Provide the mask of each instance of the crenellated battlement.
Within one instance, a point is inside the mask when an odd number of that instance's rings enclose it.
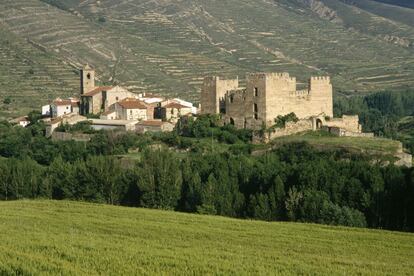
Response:
[[[330,84],[330,77],[328,76],[314,76],[310,78],[310,82],[326,82]]]
[[[250,73],[246,74],[246,78],[247,80],[252,79],[281,79],[285,80],[296,81],[296,78],[292,77],[290,77],[289,73],[285,72],[261,72],[257,73]]]
[[[219,76],[207,76],[204,78],[204,82],[229,82],[227,81],[233,82],[237,81],[238,83],[238,76],[237,76],[234,78],[225,77]]]

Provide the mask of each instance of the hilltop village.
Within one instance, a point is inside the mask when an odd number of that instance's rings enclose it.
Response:
[[[78,99],[73,97],[65,99],[58,98],[54,100],[49,104],[42,107],[42,116],[46,126],[46,136],[51,136],[58,127],[64,124],[73,125],[82,122],[89,122],[92,128],[96,130],[115,130],[131,131],[141,133],[148,131],[172,131],[175,125],[180,118],[184,116],[191,116],[197,114],[197,108],[191,103],[178,98],[170,99],[157,95],[147,93],[135,94],[120,86],[95,86],[95,70],[87,65],[80,70],[80,94]],[[24,127],[29,124],[27,117],[22,117],[10,121]]]
[[[312,77],[309,81],[308,89],[302,90],[297,90],[296,78],[292,77],[287,73],[254,73],[246,75],[246,87],[240,87],[238,78],[234,79],[224,79],[217,76],[211,77],[205,77],[201,94],[201,102],[198,108],[191,103],[178,98],[170,99],[157,95],[147,93],[135,94],[120,86],[95,86],[95,70],[87,64],[80,71],[80,98],[56,99],[49,104],[42,107],[43,120],[47,125],[46,136],[51,136],[57,127],[63,124],[75,125],[80,122],[88,121],[94,129],[117,129],[142,133],[149,131],[153,132],[160,131],[164,132],[173,130],[177,122],[183,117],[196,116],[200,114],[219,114],[225,124],[231,124],[238,128],[257,130],[264,128],[272,128],[260,141],[266,142],[276,137],[294,134],[299,132],[323,129],[338,136],[367,137],[373,137],[373,133],[363,133],[357,116],[344,116],[340,118],[333,118],[333,88],[329,77]],[[283,127],[273,128],[276,118],[294,113],[295,120],[286,122]],[[24,117],[12,121],[24,127],[30,122]]]

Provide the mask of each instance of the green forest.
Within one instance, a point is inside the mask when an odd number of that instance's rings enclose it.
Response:
[[[0,122],[0,200],[30,199],[65,199],[104,203],[127,206],[142,207],[272,221],[292,221],[409,231],[414,231],[414,169],[389,165],[374,164],[368,155],[352,153],[342,149],[318,150],[306,143],[289,143],[259,155],[250,154],[264,146],[251,144],[252,131],[234,129],[231,125],[222,126],[217,116],[202,116],[178,124],[174,132],[139,135],[132,133],[93,131],[88,124],[80,124],[73,127],[61,126],[60,131],[91,133],[90,142],[54,141],[44,137],[44,126],[36,112],[29,115],[32,124],[27,128],[15,127],[6,122]],[[400,120],[413,115],[414,101],[414,90],[400,93],[383,92],[363,97],[343,98],[334,100],[337,115],[352,113],[360,114],[364,129],[385,137],[401,138]],[[412,150],[413,140],[405,133],[403,143]]]

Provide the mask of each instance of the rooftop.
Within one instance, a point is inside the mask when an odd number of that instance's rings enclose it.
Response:
[[[94,96],[104,91],[108,91],[112,89],[114,87],[110,86],[100,86],[102,87],[97,87],[90,91],[82,95],[83,96]]]
[[[123,108],[126,109],[147,109],[148,107],[145,103],[137,99],[133,98],[127,98],[117,103]]]
[[[164,106],[164,108],[175,108],[179,109],[184,108],[190,108],[190,107],[182,105],[182,104],[174,102],[170,103]]]

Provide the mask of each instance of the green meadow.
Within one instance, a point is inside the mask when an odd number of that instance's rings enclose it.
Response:
[[[288,223],[272,223],[232,219],[220,217],[185,214],[168,211],[162,211],[63,201],[24,201],[0,202],[0,274],[22,275],[37,274],[86,275],[109,274],[113,275],[150,274],[210,274],[233,275],[250,274],[259,275],[282,274],[305,274],[323,275],[343,274],[409,275],[414,273],[414,234],[374,230],[324,226],[320,225]]]

